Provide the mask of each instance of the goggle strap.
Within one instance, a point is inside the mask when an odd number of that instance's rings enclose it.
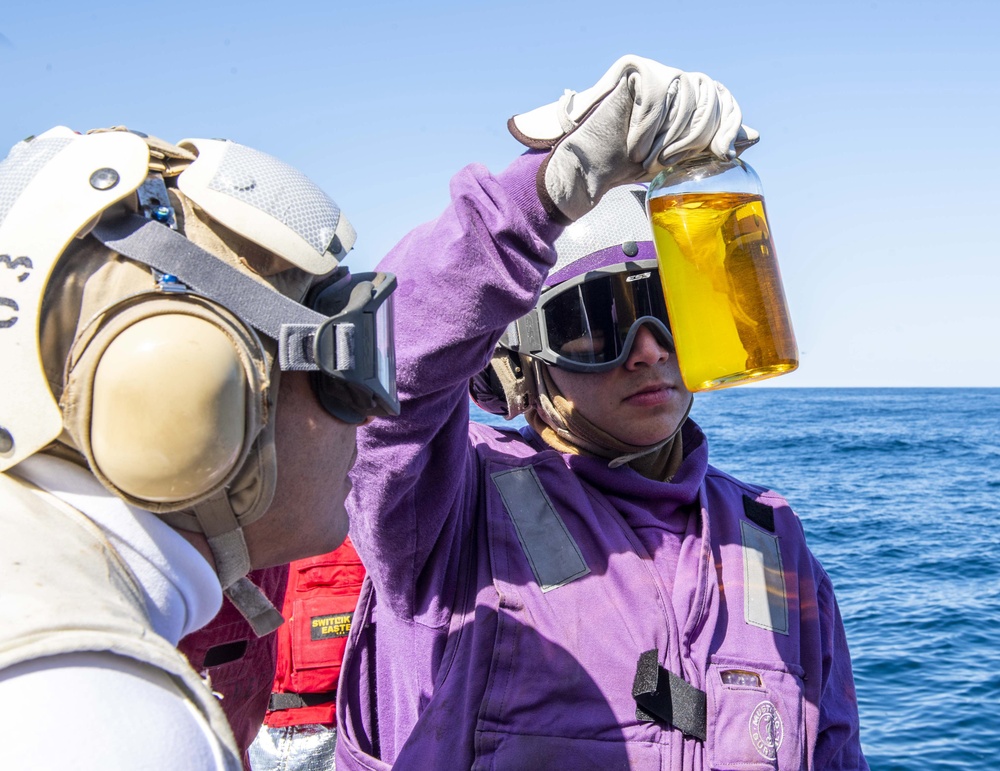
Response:
[[[314,353],[314,341],[319,328],[311,325],[282,324],[279,339],[278,361],[281,371],[318,371],[322,369],[316,359]],[[337,372],[345,372],[353,370],[356,365],[356,325],[349,322],[334,324],[334,366]]]
[[[282,371],[317,371],[319,367],[313,354],[313,343],[317,330],[316,326],[296,324],[283,324],[280,331],[278,355],[279,366]]]
[[[305,357],[311,357],[311,346],[303,346],[302,342],[307,335],[314,335],[327,318],[243,273],[163,224],[134,214],[108,222],[100,222],[91,233],[110,249],[128,258],[174,277],[182,284],[225,307],[240,319],[279,344],[279,362],[294,363],[292,368],[319,369]]]
[[[515,351],[519,349],[519,337],[517,329],[517,321],[508,324],[508,325],[498,342],[501,346]]]
[[[355,333],[356,329],[353,323],[337,324],[335,337],[336,343],[336,349],[335,360],[338,371],[349,371],[355,369]]]
[[[538,308],[534,308],[527,314],[508,326],[507,337],[511,349],[528,354],[539,353],[543,348]]]
[[[321,369],[313,354],[312,343],[318,330],[318,326],[306,325],[293,325],[283,324],[279,335],[276,340],[278,344],[278,360],[281,371],[317,371]],[[284,332],[291,327],[301,331],[296,331],[292,337],[287,337]]]

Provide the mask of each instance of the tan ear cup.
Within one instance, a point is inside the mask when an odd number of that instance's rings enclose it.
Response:
[[[65,430],[103,486],[126,501],[157,514],[174,527],[206,534],[223,590],[260,636],[275,630],[283,617],[245,576],[252,566],[242,528],[265,514],[274,494],[276,468],[268,358],[257,335],[217,303],[196,295],[143,292],[113,303],[95,316],[77,336],[69,353],[62,403]]]
[[[124,500],[160,515],[174,526],[198,532],[201,528],[191,508],[233,486],[268,421],[268,365],[259,340],[224,309],[210,301],[191,295],[169,296],[150,291],[122,301],[101,313],[78,336],[69,355],[62,402],[66,430],[100,481]],[[268,485],[249,485],[267,500],[246,501],[238,514],[241,526],[258,517],[270,503]]]
[[[197,498],[217,488],[239,462],[246,432],[247,378],[231,339],[217,326],[197,317],[180,314],[165,314],[140,320],[117,335],[104,351],[94,373],[90,428],[92,455],[102,474],[129,496],[154,502],[171,503]]]

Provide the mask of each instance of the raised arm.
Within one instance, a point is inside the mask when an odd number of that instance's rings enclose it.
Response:
[[[450,205],[439,218],[414,230],[394,248],[378,269],[396,273],[399,283],[396,295],[396,342],[401,414],[395,418],[377,420],[359,432],[359,457],[353,475],[352,536],[384,602],[402,604],[394,609],[399,614],[412,614],[419,575],[426,569],[430,552],[444,540],[460,545],[463,512],[473,508],[466,505],[476,493],[477,476],[470,454],[468,432],[468,380],[486,365],[495,343],[507,325],[530,309],[553,258],[551,244],[562,228],[547,216],[536,194],[535,178],[544,154],[530,153],[518,158],[507,170],[495,177],[478,165],[465,168],[452,179]],[[450,549],[441,550],[443,562]]]
[[[665,164],[700,153],[731,156],[756,139],[756,133],[741,126],[740,108],[724,86],[699,73],[686,73],[637,56],[619,58],[595,85],[581,92],[565,91],[560,100],[512,118],[508,125],[517,140],[541,152],[524,155],[496,178],[480,167],[470,166],[453,178],[451,204],[442,216],[407,235],[379,267],[397,274],[397,363],[402,412],[398,418],[379,420],[361,432],[352,503],[352,537],[385,604],[401,615],[413,614],[423,572],[454,565],[472,514],[478,476],[468,445],[468,379],[484,367],[502,330],[532,307],[554,257],[551,245],[562,227],[587,213],[612,186],[650,178]],[[435,548],[441,565],[428,564]]]

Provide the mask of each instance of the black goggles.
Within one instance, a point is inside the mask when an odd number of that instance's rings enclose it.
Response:
[[[526,354],[566,370],[582,372],[601,372],[615,368],[627,359],[637,332],[646,323],[662,342],[672,350],[674,346],[656,259],[623,263],[613,267],[592,271],[561,283],[542,294],[534,310],[509,326],[499,343],[512,351]]]
[[[372,416],[399,415],[400,407],[397,394],[394,340],[394,317],[392,293],[396,284],[395,275],[386,273],[365,273],[352,275],[346,268],[340,268],[311,291],[306,303],[311,309],[329,318],[308,338],[309,356],[318,368],[312,371],[312,385],[319,401],[329,413],[348,423],[359,423]]]

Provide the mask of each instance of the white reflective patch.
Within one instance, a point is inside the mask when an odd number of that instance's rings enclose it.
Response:
[[[622,262],[628,259],[621,251],[621,245],[627,242],[647,242],[651,240],[651,229],[645,206],[645,185],[629,184],[613,188],[601,198],[601,211],[594,216],[593,209],[564,230],[555,243],[555,252],[558,257],[555,265],[550,269],[549,276],[553,276],[577,261],[602,250],[616,247]]]
[[[786,589],[779,548],[778,538],[761,530],[748,522],[740,521],[743,551],[744,577],[745,619],[748,624],[779,633],[788,635],[788,613]]]

